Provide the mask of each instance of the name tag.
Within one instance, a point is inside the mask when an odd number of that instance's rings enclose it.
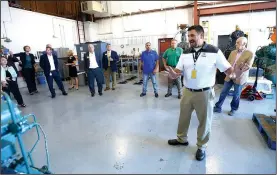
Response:
[[[86,57],[89,59],[89,56]]]
[[[107,55],[106,53],[105,55]]]

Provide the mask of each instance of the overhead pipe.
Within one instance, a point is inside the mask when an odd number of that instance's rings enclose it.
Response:
[[[75,3],[75,8],[76,6],[75,10],[76,8],[76,19],[77,29],[78,35],[79,45],[81,42],[80,37],[79,26],[78,22],[80,15],[79,11],[80,3],[78,0],[79,3]]]
[[[199,13],[198,11],[199,16],[208,16],[216,14],[226,14],[237,13],[253,11],[266,10],[275,10],[276,8],[276,3],[275,1],[272,1],[268,2],[263,2],[246,4],[236,5],[232,5],[220,7],[208,8],[202,9],[198,9]]]
[[[198,5],[197,0],[194,0],[194,5],[193,12],[194,16],[193,14],[194,21],[194,25],[199,25],[199,20],[198,9]]]

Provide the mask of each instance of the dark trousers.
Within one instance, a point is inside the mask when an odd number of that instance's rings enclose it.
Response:
[[[47,75],[46,78],[48,85],[50,91],[53,96],[55,93],[55,91],[53,87],[53,79],[54,79],[59,88],[62,92],[66,92],[65,91],[62,81],[60,77],[60,75],[58,71],[54,70],[55,71],[51,71],[51,74],[53,75]]]
[[[21,93],[20,94],[19,88],[17,83],[17,79],[16,81],[8,81],[8,83],[7,87],[3,87],[2,90],[5,92],[10,96],[10,93],[12,93],[14,97],[17,101],[18,104],[20,105],[24,104]]]
[[[94,86],[95,78],[97,83],[98,88],[98,92],[102,92],[104,77],[102,70],[99,68],[91,69],[91,67],[88,71],[87,76],[88,74],[88,80],[89,88],[91,93],[95,93],[95,84]]]
[[[28,90],[30,94],[31,93],[37,91],[36,83],[35,78],[35,70],[32,68],[23,68],[22,72],[27,85]]]
[[[229,92],[232,87],[233,85],[234,87],[234,92],[232,100],[230,106],[231,104],[231,110],[238,110],[239,106],[240,98],[240,96],[242,89],[243,86],[238,84],[236,84],[231,80],[228,82],[224,81],[224,86],[220,95],[218,102],[216,103],[214,108],[215,108],[219,111],[221,111],[221,106],[222,108],[223,103]]]

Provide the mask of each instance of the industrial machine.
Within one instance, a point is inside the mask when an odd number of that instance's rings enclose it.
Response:
[[[260,67],[263,68],[265,73],[265,77],[273,82],[273,84],[276,84],[276,26],[272,27],[269,27],[270,33],[269,38],[270,38],[272,42],[269,44],[265,46],[259,48],[255,53],[257,57],[263,59],[263,65]]]
[[[32,114],[25,116],[21,116],[21,112],[17,107],[11,100],[9,96],[5,93],[1,91],[1,174],[53,174],[49,170],[49,157],[46,137],[44,132],[41,127],[36,121],[36,117]],[[39,129],[41,130],[44,137],[46,154],[47,160],[47,167],[46,165],[41,168],[37,168],[34,164],[33,158],[32,157],[32,153],[40,139]],[[22,135],[33,129],[36,130],[38,138],[32,148],[28,153],[23,142]],[[18,143],[20,151],[17,151],[16,146],[17,142]]]
[[[257,91],[257,87],[258,79],[259,69],[263,63],[263,60],[258,58],[255,58],[257,67],[255,81],[253,87],[252,85],[248,85],[243,89],[241,94],[241,98],[246,98],[250,101],[254,101],[255,99],[257,100],[261,100],[263,99],[262,94]]]
[[[190,26],[187,24],[182,24],[178,25],[177,23],[177,29],[180,29],[180,31],[178,31],[174,38],[176,38],[176,37],[180,32],[181,36],[181,41],[182,42],[178,43],[177,47],[179,47],[183,49],[183,53],[185,53],[189,48],[190,47],[188,42],[187,39],[187,31]]]
[[[269,29],[273,32],[271,32],[269,38],[273,41],[269,45],[261,47],[256,52],[256,61],[255,63],[257,67],[256,77],[255,82],[253,86],[249,85],[244,89],[243,90],[241,94],[241,98],[246,98],[251,101],[255,100],[255,99],[259,100],[263,99],[263,94],[260,94],[256,89],[258,81],[258,76],[259,68],[261,68],[265,70],[265,74],[268,73],[275,74],[276,72],[276,27],[273,27]]]

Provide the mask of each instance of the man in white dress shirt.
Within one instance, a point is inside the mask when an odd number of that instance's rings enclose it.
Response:
[[[63,95],[67,95],[67,93],[64,88],[64,86],[62,82],[58,68],[58,61],[57,56],[52,54],[52,48],[50,47],[46,47],[46,54],[43,54],[40,58],[40,66],[44,71],[44,72],[49,88],[50,91],[53,99],[56,95],[55,90],[53,87],[53,79],[54,79],[59,88],[62,92]]]
[[[210,137],[211,128],[213,113],[213,103],[215,96],[214,90],[216,70],[218,69],[223,72],[228,76],[232,73],[233,69],[229,62],[226,59],[221,51],[216,47],[206,43],[204,40],[204,30],[202,26],[198,25],[193,25],[188,30],[188,36],[191,48],[183,54],[182,54],[176,67],[174,70],[170,66],[169,71],[172,78],[175,79],[181,75],[184,70],[184,85],[183,96],[180,103],[180,113],[177,134],[177,139],[168,140],[168,144],[173,145],[181,145],[188,146],[188,131],[193,110],[195,110],[199,123],[197,134],[197,143],[198,149],[196,153],[196,159],[200,161],[206,157],[205,150],[208,141]]]
[[[87,74],[88,78],[89,90],[90,88],[91,96],[94,97],[95,95],[95,84],[94,86],[95,78],[97,83],[98,88],[98,92],[101,97],[104,94],[102,93],[104,77],[102,69],[102,63],[100,56],[101,57],[100,53],[98,56],[94,51],[94,45],[90,44],[88,46],[89,53],[88,51],[84,56],[85,66],[85,70]]]

